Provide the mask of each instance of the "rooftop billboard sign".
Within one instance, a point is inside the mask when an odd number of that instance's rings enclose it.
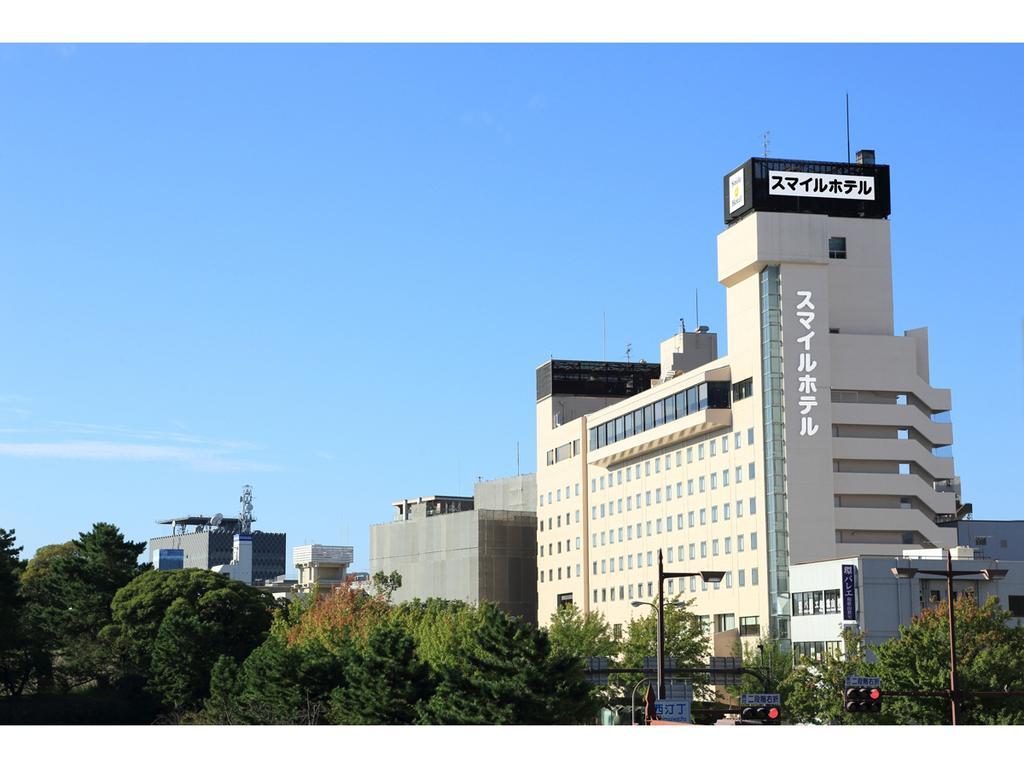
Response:
[[[753,210],[817,214],[843,217],[886,218],[890,213],[889,165],[818,162],[769,158],[752,158],[723,178],[725,223],[729,225]]]

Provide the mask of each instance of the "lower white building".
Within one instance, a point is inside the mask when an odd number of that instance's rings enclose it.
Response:
[[[935,607],[947,599],[945,577],[917,573],[909,578],[895,578],[892,568],[945,571],[946,563],[943,550],[905,550],[901,557],[871,555],[831,559],[794,565],[791,569],[791,634],[793,651],[797,658],[807,656],[819,658],[825,651],[842,650],[842,632],[847,627],[862,630],[870,647],[899,635],[899,625],[909,625],[913,617],[926,608]],[[1007,561],[975,558],[974,549],[961,546],[952,550],[953,571],[1006,571],[1005,576],[990,581],[981,574],[954,579],[954,597],[970,592],[980,605],[994,595],[1003,608],[1009,610],[1018,624],[1024,621],[1024,561]]]

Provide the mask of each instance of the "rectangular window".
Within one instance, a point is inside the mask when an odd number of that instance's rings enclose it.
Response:
[[[751,461],[748,465],[748,479],[754,479],[755,475],[755,463]]]
[[[662,531],[662,521],[659,517],[656,521],[656,533],[661,535]]]
[[[661,490],[662,489],[658,488],[655,491],[655,501],[660,504],[662,500],[661,495]]]
[[[743,534],[739,534],[737,537],[737,552],[743,552],[744,548],[745,538]]]
[[[631,554],[627,555],[627,568],[632,570],[633,566],[633,556],[634,555]]]
[[[540,582],[543,583],[544,583],[544,572],[542,569],[540,572],[539,570]]]
[[[705,476],[701,475],[698,479],[698,491],[702,493],[705,492]]]
[[[596,478],[592,478],[591,481],[591,492],[595,492],[595,494],[597,489],[596,485],[597,481]]]
[[[665,417],[665,421],[668,422],[675,420],[677,418],[676,411],[676,402],[675,395],[664,400]],[[668,468],[668,464],[666,462],[666,469]]]
[[[622,471],[623,470],[619,469],[616,474],[616,484],[621,486],[622,482]]]
[[[725,588],[732,588],[732,571],[727,571],[725,575]]]
[[[847,259],[847,246],[845,237],[828,237],[828,254],[830,259]]]
[[[673,528],[673,520],[671,516],[665,517],[666,532],[672,532]]]
[[[626,470],[626,479],[627,483],[631,482],[632,476],[632,467],[627,467]]]
[[[706,525],[706,508],[700,508],[699,515],[700,525]]]
[[[719,553],[719,539],[712,539],[712,556],[717,556]]]
[[[646,461],[645,463],[644,461],[644,476],[650,476],[651,474],[651,465],[650,467],[651,462],[650,461]]]
[[[751,585],[754,586],[758,585],[758,568],[751,568]]]
[[[725,537],[724,542],[724,554],[731,554],[731,537]]]
[[[577,536],[576,538],[575,545],[575,549],[580,551],[581,547],[581,537]]]
[[[698,460],[703,460],[704,458],[704,444],[702,443],[697,446],[698,448]]]
[[[596,520],[597,513],[597,509],[596,505],[592,505],[592,520]]]
[[[682,482],[680,481],[676,483],[676,497],[678,498],[682,496]]]
[[[597,533],[593,531],[592,536],[592,547],[596,548],[597,544]]]
[[[687,480],[687,494],[689,495],[693,495],[694,491],[693,480],[691,480],[693,479]]]
[[[561,500],[561,490],[559,487],[556,492],[556,501],[560,502]]]
[[[736,515],[738,519],[743,516],[743,500],[736,500]]]
[[[641,507],[641,494],[637,493],[635,497],[635,506],[638,511]]]
[[[663,425],[665,422],[665,414],[664,401],[660,400],[653,404],[654,427]]]
[[[628,526],[626,530],[627,534],[627,540],[632,540],[633,536],[633,530],[632,526]]]
[[[650,507],[651,503],[651,492],[646,490],[645,495],[645,505]]]
[[[638,539],[642,537],[642,534],[641,523],[636,523],[635,529],[636,531],[636,536]]]
[[[752,517],[756,515],[756,500],[753,496],[749,500],[749,513]]]
[[[692,575],[689,579],[689,589],[691,592],[696,591],[696,577]]]
[[[747,429],[747,445],[754,445],[754,428],[752,427]]]
[[[684,545],[678,545],[677,557],[679,561],[684,561]]]
[[[647,551],[647,555],[646,560],[647,566],[652,566],[653,564],[652,551]]]
[[[661,469],[661,459],[662,458],[658,457],[655,460],[655,470],[654,470],[656,474],[660,473]]]
[[[622,543],[623,539],[623,528],[621,527],[619,528],[618,529],[618,539],[619,543]]]
[[[718,486],[718,479],[717,472],[713,472],[710,476],[710,484],[711,490],[716,490]]]
[[[672,548],[670,547],[667,551],[667,560],[670,564],[671,563],[673,562],[674,552]]]
[[[692,510],[687,512],[687,523],[690,528],[694,527],[695,521],[695,515]]]
[[[580,484],[576,482],[575,487],[575,496],[579,496],[580,494]]]
[[[682,450],[677,450],[675,453],[675,465],[678,469],[682,464]]]
[[[646,534],[648,537],[652,535],[652,524],[649,520],[646,523]]]
[[[665,501],[672,501],[672,486],[668,484],[665,488]]]
[[[691,560],[695,559],[696,555],[696,544],[692,543],[688,545],[688,551],[689,559]]]
[[[709,441],[709,457],[716,457],[716,443],[714,439]]]
[[[723,487],[729,486],[730,482],[730,470],[725,468],[722,472],[722,483]]]
[[[700,542],[700,558],[707,558],[707,545],[706,541],[702,541],[704,542]]]
[[[734,435],[734,447],[738,450],[741,446],[741,433],[737,431]]]
[[[711,522],[715,524],[718,520],[718,505],[712,505],[711,510]]]
[[[597,560],[593,561],[593,575],[597,575],[597,569],[598,565]]]
[[[540,493],[539,500],[539,506],[543,507],[544,505],[544,495]]]
[[[600,517],[603,518],[605,517],[606,509],[605,510],[606,506],[605,503],[601,503],[600,506]]]
[[[693,459],[693,447],[686,447],[686,460],[687,464],[692,463]]]
[[[742,468],[740,465],[735,468],[735,478],[737,484],[741,483],[743,479]]]
[[[600,538],[601,544],[603,547],[606,543],[606,532],[601,532],[600,534]]]
[[[626,507],[627,511],[631,511],[633,507],[632,497],[627,495],[626,500]]]
[[[684,519],[682,513],[678,513],[676,517],[676,528],[681,531],[684,527]]]
[[[617,501],[617,510],[620,515],[623,511],[623,500],[624,499],[620,498]]]
[[[750,535],[750,550],[757,550],[757,533],[753,531]]]
[[[605,488],[605,477],[606,476],[602,475],[599,478],[599,484],[600,490],[604,490]]]
[[[745,569],[739,569],[737,573],[738,573],[738,587],[745,587]]]
[[[633,585],[631,584],[629,585],[628,586],[628,595],[629,599],[633,599],[634,597],[634,592]],[[616,625],[619,626],[621,625]]]

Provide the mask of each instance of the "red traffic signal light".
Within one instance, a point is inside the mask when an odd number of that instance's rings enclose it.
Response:
[[[880,688],[851,687],[844,690],[844,710],[850,713],[877,713],[881,711],[882,692]]]
[[[741,710],[741,722],[768,724],[779,724],[781,721],[781,709],[777,706],[763,706],[759,707],[746,707]]]

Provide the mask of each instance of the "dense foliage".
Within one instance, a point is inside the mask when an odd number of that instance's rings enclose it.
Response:
[[[607,687],[595,688],[585,680],[586,659],[604,655],[616,666],[643,667],[656,653],[656,615],[647,611],[628,625],[624,637],[615,636],[599,613],[584,615],[572,605],[557,612],[544,630],[486,603],[479,606],[436,599],[392,604],[401,576],[376,573],[369,593],[347,587],[280,605],[264,592],[212,572],[193,569],[155,572],[136,562],[144,545],[127,541],[115,526],[100,523],[70,542],[42,547],[29,562],[20,561],[13,531],[0,530],[0,722],[182,722],[220,724],[571,724],[596,722],[601,706],[625,706],[640,675],[613,675]],[[850,715],[843,710],[843,681],[848,674],[881,676],[883,690],[942,691],[948,684],[948,629],[945,604],[922,612],[894,638],[872,649],[854,632],[845,633],[842,654],[795,661],[774,639],[737,641],[734,653],[765,679],[748,678],[727,693],[779,692],[786,723],[948,723],[949,705],[944,697],[885,698],[881,715]],[[993,599],[980,607],[966,596],[956,602],[959,686],[964,691],[1024,690],[1024,632]],[[706,627],[685,603],[665,605],[665,652],[683,666],[704,666],[710,645]],[[962,723],[1024,724],[1024,697],[964,697]],[[709,700],[716,694],[699,676],[693,683],[697,699]]]

